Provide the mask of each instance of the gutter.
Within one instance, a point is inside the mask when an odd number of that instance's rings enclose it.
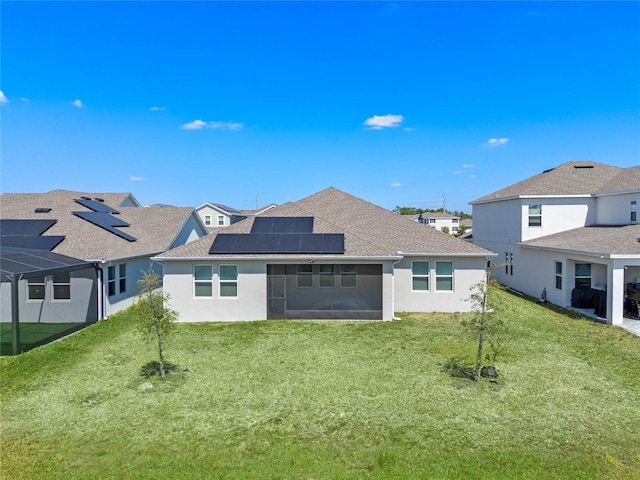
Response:
[[[310,255],[290,257],[256,256],[239,257],[235,256],[209,256],[205,257],[201,256],[187,257],[151,257],[151,260],[159,262],[174,261],[192,261],[221,260],[226,261],[230,260],[243,261],[260,260],[283,261],[308,260],[321,261],[352,260],[367,261],[398,261],[404,258],[404,254],[392,256],[324,256],[319,254],[317,255]]]

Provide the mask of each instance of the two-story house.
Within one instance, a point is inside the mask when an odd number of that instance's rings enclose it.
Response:
[[[214,231],[217,229],[227,227],[251,216],[258,215],[274,207],[276,204],[270,204],[255,210],[238,210],[223,204],[206,202],[195,209],[202,221],[209,231]]]
[[[614,324],[622,324],[624,311],[629,305],[625,298],[640,277],[640,226],[636,215],[640,201],[640,166],[624,168],[588,161],[571,161],[550,169],[473,201],[474,243],[498,253],[494,262],[501,265],[493,272],[498,281],[526,294],[547,300],[557,305],[594,308],[595,314]]]
[[[459,231],[460,223],[460,217],[446,212],[425,212],[425,213],[414,215],[414,221],[434,228],[437,230],[442,231],[454,235]]]

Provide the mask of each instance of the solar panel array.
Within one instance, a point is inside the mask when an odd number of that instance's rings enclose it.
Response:
[[[71,212],[75,215],[124,239],[131,242],[136,241],[136,238],[113,227],[125,227],[130,226],[130,224],[121,219],[117,218],[106,212],[97,212]]]
[[[0,219],[0,233],[2,236],[13,235],[24,236],[31,235],[40,236],[58,221],[54,219],[30,220],[32,219]]]
[[[0,238],[0,245],[4,248],[9,247],[33,249],[34,250],[42,250],[51,251],[66,238],[63,236],[46,236],[30,235],[26,236],[10,235],[2,235]]]
[[[209,251],[210,254],[344,254],[344,234],[286,233],[261,233],[239,234],[226,234],[222,233],[217,235]]]
[[[120,212],[105,204],[99,201],[95,200],[88,199],[88,197],[83,197],[80,199],[74,199],[76,203],[84,206],[96,212],[102,212],[112,214],[119,214]]]
[[[313,233],[314,217],[256,217],[251,229],[251,233],[263,233],[267,234],[280,233]]]

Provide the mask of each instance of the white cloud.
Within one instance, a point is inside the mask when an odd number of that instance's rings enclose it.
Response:
[[[476,178],[476,175],[474,174],[472,174],[467,177],[472,179]]]
[[[488,147],[505,145],[509,140],[508,138],[490,138],[485,144],[485,146],[490,146]]]
[[[82,108],[83,106],[83,104],[81,100],[77,99],[70,103],[73,105],[78,108]]]
[[[207,122],[200,120],[196,120],[184,124],[179,128],[190,130],[199,130],[205,128],[231,130],[235,131],[244,128],[244,124],[237,122],[231,122],[215,121]]]
[[[9,101],[7,97],[5,95],[1,89],[0,91],[0,104],[5,104],[9,103]]]
[[[405,184],[398,182],[393,182],[389,185],[394,188],[401,187],[405,186]]]
[[[163,106],[153,106],[148,110],[155,111],[166,111],[166,108]]]
[[[142,181],[146,181],[147,179],[145,177],[137,176],[132,176],[128,179],[131,181],[137,182]]]
[[[474,168],[474,165],[472,164],[463,164],[462,167],[463,169]]]
[[[30,101],[30,99],[29,98],[21,97],[20,96],[20,101],[27,103],[31,102]]]
[[[397,127],[404,121],[404,117],[401,115],[389,114],[384,115],[375,115],[366,119],[364,124],[372,129],[393,128]]]
[[[462,171],[460,170],[456,170],[452,172],[452,174],[456,174],[457,175],[462,173]]]

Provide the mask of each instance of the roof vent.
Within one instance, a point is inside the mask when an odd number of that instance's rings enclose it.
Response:
[[[86,200],[91,200],[91,197],[86,196],[82,196],[79,198]]]
[[[592,165],[574,165],[574,168],[577,169],[592,169],[595,167]]]
[[[42,208],[37,208],[33,211],[36,213],[48,213],[53,209],[46,207],[40,207]]]
[[[96,197],[93,199],[99,202],[104,202],[104,199],[102,198]]]
[[[552,168],[545,170],[541,173],[544,173],[542,174],[547,173],[554,170],[556,168]]]

